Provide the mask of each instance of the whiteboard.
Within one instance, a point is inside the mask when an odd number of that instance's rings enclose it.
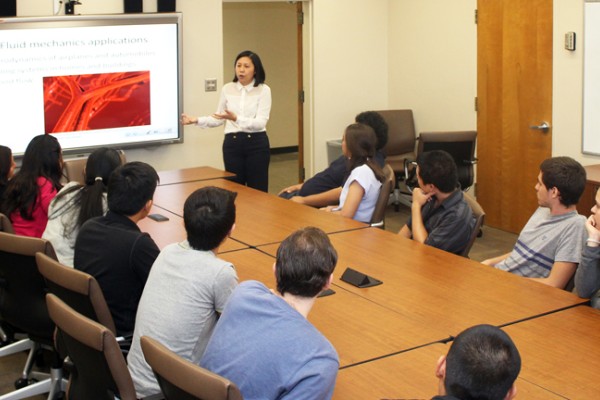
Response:
[[[582,149],[583,153],[600,155],[600,0],[586,0],[584,7],[584,51],[583,90],[583,128]]]

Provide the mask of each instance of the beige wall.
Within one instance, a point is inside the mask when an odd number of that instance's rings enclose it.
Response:
[[[262,2],[260,3],[223,3],[223,63],[225,67],[225,81],[231,80],[233,76],[233,61],[239,52],[245,50],[255,51],[261,58],[267,74],[267,83],[271,88],[273,101],[268,130],[271,148],[294,146],[298,146],[298,89],[297,78],[298,74],[297,61],[297,26],[296,5],[285,2]]]
[[[573,157],[585,165],[596,164],[600,163],[600,156],[584,155],[582,151],[582,112],[583,82],[583,45],[585,38],[583,38],[583,0],[554,0],[554,42],[553,65],[554,69],[553,84],[553,155],[564,155]],[[564,49],[564,34],[570,31],[576,32],[576,51],[572,52]]]
[[[312,128],[314,132],[314,142],[310,144],[314,156],[312,160],[306,160],[307,176],[310,176],[310,168],[314,166],[314,171],[319,171],[327,165],[326,141],[332,139],[340,139],[346,126],[354,121],[355,115],[362,111],[387,108],[388,101],[388,0],[315,0],[311,3],[310,14],[312,25],[312,85],[309,89],[312,96]]]
[[[305,125],[307,177],[326,166],[326,141],[340,137],[344,128],[358,112],[368,109],[407,107],[415,109],[417,129],[458,128],[476,127],[472,105],[476,82],[475,58],[476,40],[472,16],[476,0],[418,0],[314,0],[306,3],[307,17],[305,49],[306,74],[313,79],[306,81],[307,98]],[[581,152],[581,132],[583,0],[554,0],[554,36],[553,154],[569,155],[585,164],[600,163],[600,157],[584,156]],[[203,79],[214,77],[223,82],[222,0],[177,0],[178,11],[184,12],[184,99],[186,112],[202,115],[213,112],[216,106],[218,93],[203,93]],[[160,170],[197,165],[222,166],[221,155],[222,129],[201,131],[194,127],[185,127],[185,144],[127,151],[128,159],[146,160]],[[76,9],[79,13],[122,12],[122,0],[86,1]],[[50,15],[53,9],[49,0],[18,0],[18,15]],[[562,49],[563,36],[566,31],[575,31],[578,36],[578,49],[572,53]],[[443,80],[437,75],[453,70],[453,75],[445,74]],[[145,8],[149,9],[154,1],[146,0]],[[443,35],[434,33],[442,27]]]
[[[476,25],[473,21],[477,0],[448,1],[444,0],[391,0],[389,4],[389,108],[407,108],[413,110],[416,131],[455,130],[465,130],[476,129],[476,113],[474,109],[474,99],[476,95]]]

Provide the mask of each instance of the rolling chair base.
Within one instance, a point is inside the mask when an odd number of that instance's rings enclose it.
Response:
[[[35,371],[31,371],[36,354],[41,347],[39,343],[36,343],[29,339],[24,339],[15,343],[5,346],[0,349],[0,357],[17,353],[18,352],[29,350],[28,358],[21,376],[14,384],[18,387],[28,383],[33,380],[38,381],[25,386],[15,391],[0,396],[0,400],[18,400],[46,393],[49,393],[48,398],[50,400],[56,399],[60,393],[65,391],[67,386],[67,382],[63,377],[63,372],[62,368],[52,368],[50,374]]]

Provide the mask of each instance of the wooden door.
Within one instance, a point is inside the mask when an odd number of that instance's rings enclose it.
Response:
[[[515,233],[520,231],[537,206],[534,188],[541,161],[551,156],[552,147],[552,17],[553,7],[552,0],[478,0],[478,134],[477,199],[486,212],[486,224]],[[551,125],[549,130],[532,129],[531,126],[539,126],[544,121]]]

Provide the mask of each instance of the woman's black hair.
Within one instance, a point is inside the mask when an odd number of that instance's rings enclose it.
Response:
[[[76,221],[67,221],[68,225],[64,225],[65,233],[70,235],[76,227],[80,227],[85,222],[90,219],[104,214],[103,199],[106,192],[110,175],[114,170],[122,164],[122,160],[118,151],[114,149],[105,147],[101,147],[91,153],[87,160],[85,171],[85,184],[74,185],[65,190],[60,192],[53,201],[57,201],[68,194],[78,190],[78,192],[66,207],[79,206],[79,213]]]
[[[6,186],[9,179],[8,175],[12,166],[12,152],[10,148],[5,146],[0,145],[0,186]]]
[[[62,175],[62,152],[61,147],[58,141],[54,136],[48,135],[38,135],[31,140],[26,149],[23,157],[21,167],[19,171],[9,182],[6,189],[1,206],[1,210],[5,215],[10,216],[13,212],[18,210],[23,219],[32,220],[32,214],[38,200],[39,188],[37,180],[41,177],[45,178],[50,181],[55,190],[60,190],[62,186],[60,182]]]
[[[355,168],[365,164],[371,168],[375,175],[376,179],[383,183],[385,176],[381,168],[374,162],[373,158],[375,154],[377,143],[377,138],[372,128],[367,125],[359,123],[355,123],[348,126],[345,131],[344,138],[347,150],[350,154],[348,161],[348,174]]]
[[[250,58],[253,64],[255,69],[255,73],[254,78],[255,80],[254,85],[255,87],[265,82],[266,78],[266,73],[262,64],[260,57],[255,53],[251,51],[248,50],[240,52],[235,59],[234,64],[234,71],[237,63],[240,58],[245,57]],[[237,82],[238,80],[237,76],[234,72],[233,82]]]

